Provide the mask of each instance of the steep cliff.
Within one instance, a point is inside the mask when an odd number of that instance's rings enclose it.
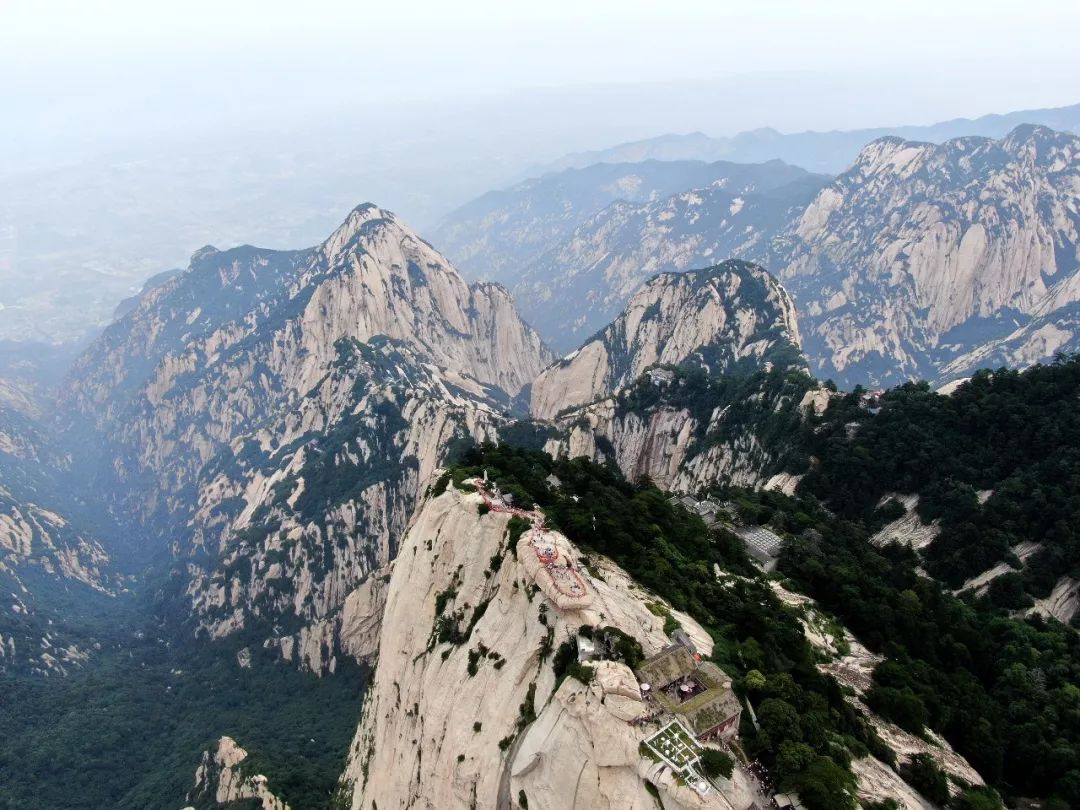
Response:
[[[584,456],[615,461],[629,480],[649,477],[662,488],[689,491],[721,483],[750,485],[768,480],[785,449],[784,434],[797,428],[805,409],[821,406],[816,385],[805,372],[794,306],[782,286],[760,267],[733,259],[706,270],[663,274],[647,282],[627,305],[623,313],[578,350],[545,370],[531,386],[531,412],[535,419],[552,421],[558,429],[544,448],[557,457]]]
[[[964,137],[938,146],[886,138],[865,147],[851,168],[822,191],[776,245],[777,264],[772,265],[799,303],[806,346],[822,374],[895,383],[910,376],[937,376],[939,367],[987,342],[1001,340],[1033,318],[1044,317],[1075,302],[1080,294],[1080,252],[1080,138],[1040,127],[1020,126],[1000,141]],[[1008,358],[1023,366],[1041,359],[1071,341],[1071,334],[1060,339],[1018,341]]]
[[[46,431],[29,415],[0,405],[0,587],[11,596],[0,607],[0,671],[29,671],[41,674],[64,674],[87,663],[96,642],[81,626],[81,614],[90,613],[89,604],[99,607],[125,588],[126,576],[115,567],[106,539],[101,536],[102,521],[87,522],[85,504],[80,504],[81,490],[71,487],[65,475],[66,458],[52,445]]]
[[[801,468],[806,462],[793,438],[802,427],[804,417],[819,408],[830,395],[805,373],[787,368],[739,376],[712,378],[680,370],[659,370],[648,373],[633,386],[614,395],[560,416],[555,423],[561,430],[546,441],[544,449],[558,459],[585,456],[597,461],[614,461],[629,480],[649,479],[664,490],[693,493],[703,488],[732,485],[781,487],[784,469]]]
[[[290,806],[274,795],[267,783],[266,777],[260,774],[247,774],[243,767],[249,753],[239,746],[231,737],[221,737],[215,752],[206,751],[195,775],[195,786],[187,799],[205,807],[223,806],[246,801],[254,803],[263,810],[290,810]],[[193,805],[185,810],[195,810]]]
[[[616,807],[653,810],[657,794],[666,808],[723,808],[748,806],[749,788],[736,778],[723,798],[715,789],[703,798],[639,753],[641,717],[648,713],[634,677],[624,663],[598,662],[591,684],[555,675],[556,648],[571,640],[580,626],[614,626],[639,641],[648,655],[667,645],[662,619],[648,608],[655,600],[609,561],[594,557],[587,561],[594,574],[586,574],[581,552],[555,531],[540,539],[569,564],[556,579],[538,562],[533,529],[514,532],[507,513],[483,510],[481,496],[451,487],[426,503],[402,545],[389,588],[375,680],[368,695],[344,779],[355,808],[513,808],[528,807],[555,810]],[[708,634],[687,616],[676,614],[704,654],[712,647]]]
[[[567,238],[579,224],[616,202],[638,205],[654,202],[690,188],[711,188],[731,196],[761,192],[807,177],[807,171],[778,161],[756,164],[720,162],[646,160],[632,163],[602,162],[582,168],[569,169],[526,180],[507,189],[489,192],[446,216],[431,236],[466,275],[511,284],[516,283],[523,269]]]
[[[414,504],[454,439],[488,437],[506,404],[551,358],[535,332],[521,321],[506,290],[494,283],[467,285],[443,257],[385,210],[362,204],[321,246],[300,251],[202,249],[188,270],[152,288],[80,358],[62,393],[62,424],[77,449],[76,463],[95,468],[115,510],[153,540],[166,540],[181,563],[198,629],[218,638],[258,622],[282,656],[314,669],[332,669],[349,594],[375,570],[391,561]]]
[[[107,552],[99,539],[58,512],[16,495],[0,484],[0,586],[7,597],[0,608],[0,672],[28,672],[45,675],[63,675],[86,664],[95,651],[98,633],[85,627],[84,615],[99,609],[124,587],[124,577],[117,573]]]
[[[778,359],[783,365],[798,364],[799,335],[794,307],[785,290],[763,269],[741,261],[728,261],[707,269],[680,274],[668,273],[653,278],[638,291],[615,320],[577,350],[541,373],[532,384],[530,411],[535,418],[549,419],[626,387],[654,365],[692,365],[718,376],[741,367],[762,367]]]

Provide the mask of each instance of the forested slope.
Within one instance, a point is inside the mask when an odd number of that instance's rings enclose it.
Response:
[[[688,513],[647,481],[632,486],[611,466],[601,466],[581,458],[554,462],[547,454],[504,446],[487,446],[467,451],[453,474],[458,481],[487,471],[520,505],[540,504],[551,524],[583,549],[608,556],[626,569],[642,586],[666,598],[674,608],[687,612],[707,629],[715,641],[713,661],[737,676],[736,688],[742,699],[754,707],[760,729],[744,713],[740,734],[743,750],[767,766],[782,790],[797,790],[810,810],[838,810],[855,807],[855,779],[850,769],[851,761],[871,754],[890,764],[895,758],[864,716],[846,698],[838,682],[819,672],[820,655],[805,637],[798,613],[779,599],[765,578],[750,564],[740,542],[725,532],[710,533],[698,517]],[[955,808],[998,807],[996,796],[979,789],[963,790],[956,798]],[[560,482],[554,489],[546,479],[553,472]]]

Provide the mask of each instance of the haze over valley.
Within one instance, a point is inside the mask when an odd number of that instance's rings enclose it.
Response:
[[[1080,806],[1080,121],[1075,10],[1035,3],[1020,16],[994,5],[912,3],[889,14],[844,0],[650,8],[615,3],[516,9],[480,2],[363,8],[335,2],[149,8],[117,0],[101,15],[71,2],[0,9],[0,105],[11,122],[0,141],[0,810],[118,809],[739,810],[1059,810]]]

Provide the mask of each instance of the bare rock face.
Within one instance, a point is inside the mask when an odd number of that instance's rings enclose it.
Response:
[[[708,267],[731,257],[757,260],[767,255],[768,241],[799,214],[829,178],[806,174],[773,183],[762,182],[753,187],[733,188],[723,184],[684,187],[679,193],[642,203],[623,201],[612,204],[581,223],[565,240],[524,268],[513,290],[527,320],[536,326],[556,350],[566,351],[581,343],[618,314],[638,289],[655,274]]]
[[[80,598],[104,606],[125,588],[126,576],[117,570],[100,537],[81,522],[71,508],[76,501],[57,484],[61,474],[56,470],[63,462],[31,420],[0,406],[0,589],[7,597],[0,606],[0,672],[27,672],[37,675],[64,675],[86,664],[96,646],[85,633],[71,632],[69,599]]]
[[[219,638],[259,622],[266,627],[264,644],[305,669],[333,670],[338,651],[364,657],[370,650],[371,619],[342,613],[347,602],[370,613],[377,594],[351,596],[370,574],[392,561],[414,507],[453,440],[491,438],[507,404],[552,358],[535,332],[521,321],[506,290],[495,284],[467,285],[445,259],[386,210],[360,205],[323,244],[303,251],[205,248],[194,255],[190,269],[151,289],[81,357],[63,392],[61,417],[83,463],[97,468],[117,513],[152,537],[168,538],[174,556],[184,563],[197,631]]]
[[[1053,299],[1040,306],[1041,313],[1030,320],[1015,319],[1019,326],[1002,337],[988,341],[952,359],[941,368],[938,381],[945,384],[942,393],[947,386],[961,383],[980,368],[999,368],[1003,366],[1022,368],[1054,357],[1060,353],[1073,353],[1080,347],[1080,302],[1074,301],[1057,306],[1055,300],[1068,298],[1074,293],[1064,284]]]
[[[1069,624],[1080,609],[1080,581],[1068,576],[1063,576],[1056,582],[1050,594],[1045,598],[1037,600],[1031,612],[1040,614],[1046,617],[1054,618],[1065,624]]]
[[[797,422],[803,412],[817,411],[827,397],[805,374],[794,307],[782,286],[758,266],[732,260],[707,270],[660,275],[643,286],[616,320],[578,350],[545,370],[531,386],[532,416],[551,421],[561,430],[544,447],[552,455],[614,460],[630,481],[648,477],[662,488],[689,491],[721,482],[748,486],[761,482],[775,455],[756,431],[767,420],[788,413]],[[744,381],[717,388],[714,382],[727,373]]]
[[[207,798],[220,805],[246,800],[259,800],[262,810],[290,810],[290,806],[272,793],[265,776],[245,773],[243,764],[249,754],[230,737],[222,736],[215,752],[205,751],[195,775],[195,787],[188,797],[189,801],[199,798]]]
[[[481,497],[451,488],[425,504],[404,540],[390,580],[378,652],[378,665],[342,780],[355,808],[517,808],[523,792],[530,808],[569,810],[595,808],[650,810],[656,805],[645,784],[648,779],[657,787],[667,808],[730,808],[717,791],[705,797],[651,772],[637,751],[643,732],[633,723],[646,712],[633,674],[617,661],[598,664],[596,677],[588,686],[569,678],[557,685],[552,666],[553,652],[583,625],[614,626],[635,637],[649,655],[667,646],[661,621],[647,607],[653,596],[635,587],[625,574],[607,560],[597,560],[603,580],[584,573],[577,548],[557,532],[546,536],[586,585],[587,592],[559,605],[559,585],[540,580],[544,567],[528,563],[528,555],[537,555],[526,533],[511,550],[505,512],[480,513]],[[676,615],[706,655],[712,640],[689,616]]]
[[[1078,301],[1080,285],[1075,272],[1080,268],[1080,138],[1041,127],[1020,126],[999,142],[985,138],[961,138],[937,145],[884,138],[865,147],[851,168],[821,192],[783,236],[786,244],[774,253],[782,262],[772,265],[798,301],[807,348],[822,374],[892,383],[910,376],[936,377],[938,368],[986,343],[1006,339],[1017,328]],[[984,352],[986,358],[1006,352],[1019,364],[1029,364],[1070,343],[1072,336],[1043,333],[1041,342],[1033,336],[1011,338],[1011,348]]]
[[[19,501],[4,487],[0,485],[0,572],[14,570],[21,566],[34,565],[46,574],[79,582],[101,592],[108,593],[112,584],[108,568],[109,556],[98,541],[79,532],[62,515],[31,502]]]
[[[543,372],[531,385],[531,415],[546,420],[621,390],[653,366],[692,364],[719,375],[743,365],[767,365],[775,356],[798,354],[799,336],[794,306],[784,289],[765,270],[745,262],[729,261],[709,269],[679,274],[664,274],[651,280],[630,300],[622,314],[579,349]]]
[[[806,170],[775,160],[760,164],[669,160],[640,162],[597,161],[592,165],[558,171],[524,181],[506,189],[489,192],[450,213],[433,232],[433,239],[467,276],[510,284],[517,282],[523,271],[569,237],[580,224],[611,206],[616,208],[648,205],[689,188],[711,189],[730,199],[767,190],[808,177]]]
[[[543,449],[555,457],[574,457],[583,455],[600,462],[612,459],[629,480],[650,479],[661,489],[680,492],[691,492],[721,483],[740,486],[753,486],[766,483],[778,457],[756,428],[729,421],[730,410],[723,407],[710,408],[703,414],[683,404],[677,390],[660,392],[660,403],[647,411],[637,409],[631,391],[567,413],[557,421],[566,432],[549,440]],[[797,403],[810,378],[798,377],[794,381],[781,383],[775,391],[755,389],[752,394],[758,398],[749,406],[762,412],[785,412],[795,421],[801,418]],[[642,387],[653,383],[641,382]]]

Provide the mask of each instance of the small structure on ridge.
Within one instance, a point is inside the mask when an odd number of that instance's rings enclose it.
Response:
[[[684,644],[675,643],[641,663],[635,673],[640,681],[649,685],[649,692],[664,710],[678,717],[698,740],[729,740],[737,734],[742,708],[741,703],[733,691],[730,677],[712,662],[698,660]]]

